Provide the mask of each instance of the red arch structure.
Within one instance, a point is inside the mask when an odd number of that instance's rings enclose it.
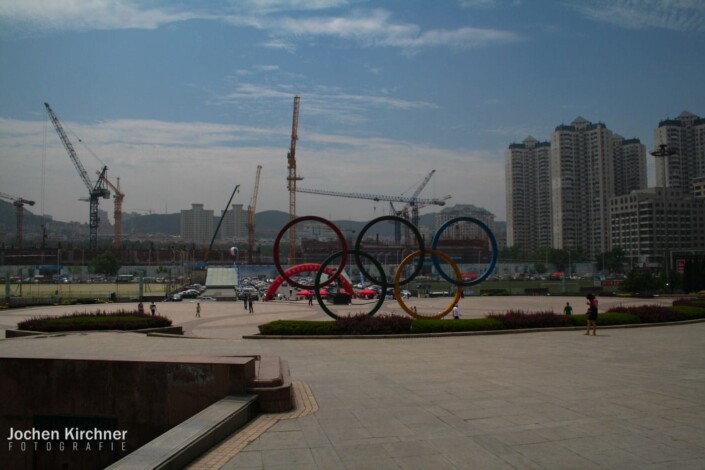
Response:
[[[304,272],[317,272],[320,267],[320,263],[305,263],[296,265],[289,268],[284,271],[285,275],[288,277]],[[270,300],[284,281],[284,278],[280,275],[278,275],[269,287],[264,297],[265,300]],[[343,290],[347,293],[354,296],[354,290],[348,279],[341,275],[340,278]],[[327,265],[323,272],[328,275],[333,274],[334,269]]]

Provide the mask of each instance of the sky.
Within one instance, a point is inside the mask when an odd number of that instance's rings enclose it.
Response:
[[[548,141],[555,127],[581,116],[627,138],[639,138],[648,151],[654,148],[653,133],[659,122],[687,111],[705,117],[705,2],[701,0],[220,0],[204,2],[179,0],[0,0],[0,192],[38,202],[30,211],[64,221],[88,221],[87,190],[51,124],[43,103],[48,102],[59,118],[91,180],[104,164],[113,183],[120,177],[125,212],[174,213],[198,203],[220,214],[236,184],[241,187],[233,202],[248,205],[252,199],[257,165],[262,167],[256,210],[289,210],[286,158],[291,138],[293,97],[300,96],[296,161],[300,187],[410,197],[432,170],[436,171],[419,198],[453,197],[446,204],[473,204],[493,212],[498,220],[506,219],[505,150],[529,136]],[[297,193],[296,214],[365,221],[389,213],[389,203]],[[100,207],[112,215],[112,202],[102,200]],[[653,162],[649,156],[649,184],[654,185]],[[420,213],[439,210],[428,205]]]

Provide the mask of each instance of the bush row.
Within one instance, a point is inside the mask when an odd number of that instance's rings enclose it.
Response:
[[[114,312],[99,311],[91,313],[76,312],[58,317],[35,317],[18,323],[18,329],[30,331],[49,332],[104,330],[134,330],[167,327],[172,325],[172,321],[166,317],[146,314],[139,314],[135,311],[128,311],[122,310]]]
[[[407,317],[389,315],[371,316],[361,314],[349,317],[342,317],[335,321],[298,321],[280,320],[258,326],[262,335],[366,335],[411,334],[524,329],[587,326],[587,315],[583,314],[568,316],[550,311],[532,312],[511,310],[503,314],[491,314],[484,318],[452,320],[418,320]],[[681,302],[673,307],[650,305],[631,307],[616,307],[598,315],[598,325],[602,326],[647,323],[656,323],[705,318],[705,302]]]

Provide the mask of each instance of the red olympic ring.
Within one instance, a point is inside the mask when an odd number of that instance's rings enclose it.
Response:
[[[342,273],[347,261],[347,256],[348,248],[344,236],[339,228],[334,224],[326,219],[316,216],[302,216],[290,220],[280,231],[275,240],[273,248],[273,258],[275,266],[278,272],[282,277],[286,281],[291,285],[298,288],[305,289],[311,288],[312,286],[299,283],[290,278],[282,267],[280,259],[279,250],[280,242],[283,236],[290,227],[300,222],[307,221],[315,221],[324,224],[334,231],[341,243],[341,261],[336,270],[334,275],[329,277],[326,281],[320,283],[320,287],[324,287],[335,281]]]

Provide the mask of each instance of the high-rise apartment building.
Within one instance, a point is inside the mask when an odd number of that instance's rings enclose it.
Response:
[[[661,187],[665,186],[680,189],[684,192],[691,193],[696,179],[705,176],[705,119],[684,110],[676,119],[668,119],[660,122],[658,127],[654,132],[654,139],[656,148],[663,144],[667,145],[669,150],[675,151],[674,156],[666,157],[661,161],[657,161],[656,170],[656,186]]]
[[[559,125],[552,135],[550,144],[538,142],[531,137],[520,144],[511,144],[506,154],[508,246],[521,245],[530,251],[543,247],[582,251],[588,258],[609,249],[609,200],[614,196],[646,187],[646,150],[638,139],[625,139],[609,130],[603,123],[592,123],[579,116],[569,125]]]
[[[213,232],[213,210],[204,210],[203,204],[192,204],[191,210],[181,210],[181,237],[196,244],[203,244],[208,245],[211,240]]]
[[[455,206],[444,208],[435,216],[435,222],[437,228],[446,222],[457,217],[469,216],[479,220],[489,227],[489,229],[494,232],[494,214],[483,208],[480,208],[471,204],[457,204]],[[440,240],[461,240],[476,239],[489,240],[485,232],[476,224],[461,221],[447,228],[443,233]]]
[[[551,201],[550,178],[550,142],[538,142],[534,137],[528,137],[521,143],[511,144],[505,154],[506,201],[507,207],[507,246],[519,245],[529,253],[541,247],[550,247],[552,238],[551,233]]]
[[[219,235],[222,240],[241,241],[246,239],[247,235],[247,229],[246,225],[247,219],[247,211],[243,208],[243,204],[232,204],[231,209],[226,214],[223,220]]]

